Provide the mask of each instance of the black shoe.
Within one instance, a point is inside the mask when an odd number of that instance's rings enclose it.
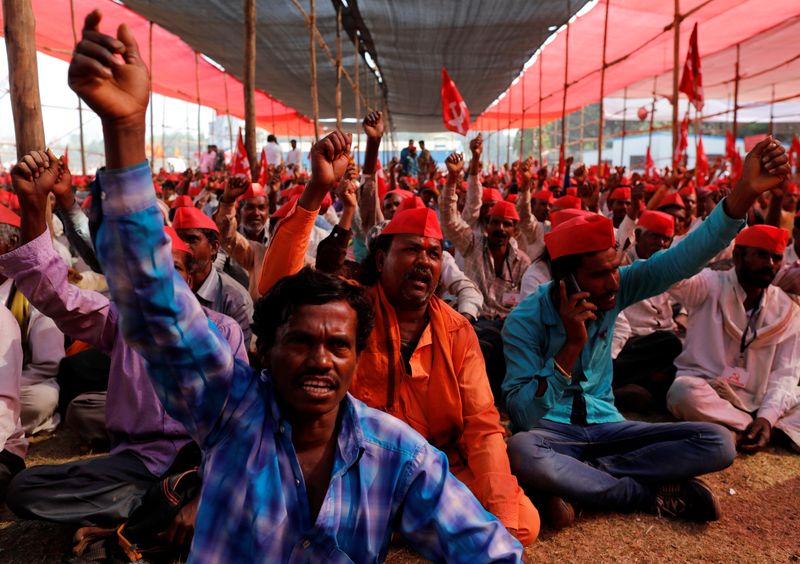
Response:
[[[665,514],[671,517],[692,521],[703,522],[714,521],[720,518],[721,510],[719,502],[715,494],[705,483],[698,479],[692,479],[685,482],[673,484],[666,484],[658,487],[656,494],[656,511],[659,515]]]

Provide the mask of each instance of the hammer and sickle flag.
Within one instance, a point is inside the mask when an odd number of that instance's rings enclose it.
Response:
[[[463,100],[456,86],[444,68],[442,68],[442,85],[441,89],[442,109],[444,125],[447,129],[466,136],[470,126],[470,117],[468,108],[466,104]]]

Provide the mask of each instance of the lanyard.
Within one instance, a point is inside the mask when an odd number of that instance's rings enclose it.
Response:
[[[756,324],[759,312],[760,312],[761,299],[760,297],[758,302],[754,307],[751,312],[740,342],[740,355],[743,356],[748,347],[752,344],[757,337],[757,331]],[[748,341],[747,339],[748,333],[752,331],[753,337]]]

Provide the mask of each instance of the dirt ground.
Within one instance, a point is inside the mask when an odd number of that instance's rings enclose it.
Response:
[[[582,513],[572,528],[555,533],[546,529],[527,551],[532,562],[715,562],[777,563],[800,562],[800,456],[777,446],[754,456],[740,456],[730,469],[705,477],[721,499],[723,516],[720,521],[706,525],[689,524],[643,514],[619,515]],[[69,549],[73,527],[19,520],[2,505],[0,509],[0,563],[25,564],[60,562]],[[64,462],[78,458],[70,455],[80,450],[75,439],[69,432],[59,432],[54,436],[33,441],[27,462],[29,466]],[[386,562],[397,564],[425,562],[409,549],[393,550]]]

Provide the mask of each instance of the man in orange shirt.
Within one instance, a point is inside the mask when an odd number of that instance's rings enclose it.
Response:
[[[435,212],[424,207],[398,212],[376,242],[375,249],[366,260],[362,279],[376,311],[375,328],[363,353],[350,392],[371,407],[381,409],[403,420],[447,454],[451,472],[468,486],[485,508],[496,516],[524,545],[532,542],[539,533],[539,516],[531,501],[525,496],[511,472],[504,440],[504,434],[494,402],[476,335],[467,320],[434,295],[440,276],[443,237]],[[337,130],[317,144],[311,150],[312,178],[296,205],[278,225],[265,258],[259,289],[263,294],[281,278],[298,272],[302,267],[306,245],[323,197],[338,181],[347,167],[350,138]],[[369,137],[367,155],[376,155],[380,138]]]

